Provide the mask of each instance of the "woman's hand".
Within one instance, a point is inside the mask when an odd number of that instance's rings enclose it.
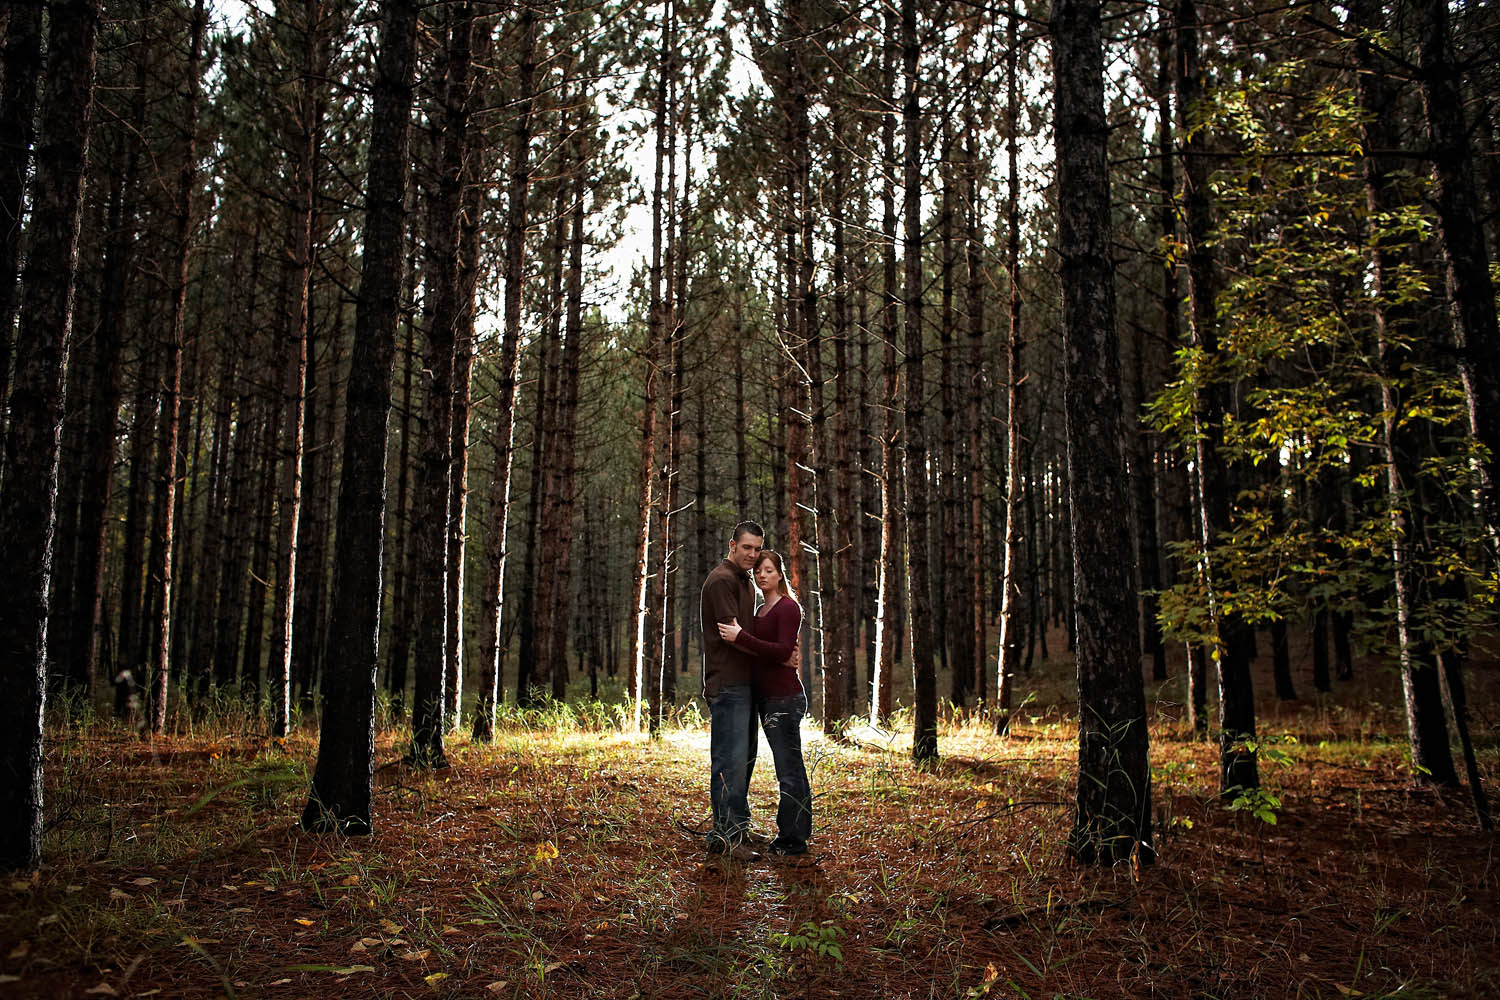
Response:
[[[731,623],[719,623],[717,627],[722,640],[732,643],[735,642],[742,629],[738,624],[736,619],[731,619]]]

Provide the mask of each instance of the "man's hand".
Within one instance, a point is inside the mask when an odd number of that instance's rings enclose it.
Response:
[[[738,624],[736,619],[731,619],[730,623],[718,623],[717,627],[722,640],[733,644],[742,630]]]

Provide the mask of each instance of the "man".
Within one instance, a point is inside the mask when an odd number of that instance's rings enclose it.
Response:
[[[701,620],[704,631],[703,694],[710,708],[711,738],[711,797],[713,825],[707,839],[708,852],[747,862],[758,856],[746,842],[749,826],[748,787],[757,749],[756,716],[752,683],[753,656],[721,638],[716,625],[733,621],[749,622],[754,618],[755,603],[750,575],[764,543],[764,530],[756,522],[744,521],[735,526],[728,555],[709,574],[701,590]]]

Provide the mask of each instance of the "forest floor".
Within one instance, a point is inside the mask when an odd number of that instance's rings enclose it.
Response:
[[[308,731],[281,743],[225,724],[188,725],[153,745],[110,723],[48,730],[48,861],[36,875],[0,879],[0,997],[856,997],[1488,997],[1500,995],[1500,908],[1495,837],[1477,831],[1465,792],[1425,789],[1412,780],[1394,676],[1370,666],[1361,683],[1306,702],[1262,705],[1260,738],[1287,758],[1262,767],[1276,822],[1226,808],[1217,795],[1214,751],[1182,730],[1169,685],[1154,694],[1152,746],[1158,863],[1080,870],[1063,855],[1075,784],[1076,724],[1057,659],[1007,740],[959,713],[946,715],[938,765],[919,772],[909,762],[910,731],[851,730],[841,743],[805,730],[818,824],[811,855],[795,864],[768,858],[740,865],[709,857],[688,829],[707,824],[707,728],[690,709],[655,742],[621,731],[606,711],[512,713],[492,746],[453,738],[450,769],[436,774],[404,770],[396,731],[377,737],[376,835],[358,840],[305,834],[296,827],[317,745]],[[1483,767],[1492,790],[1497,776],[1495,700],[1500,670],[1490,663],[1470,675]],[[774,823],[775,785],[765,747],[750,799],[758,826]]]

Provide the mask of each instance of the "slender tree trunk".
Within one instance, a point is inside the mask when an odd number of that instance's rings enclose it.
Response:
[[[1500,436],[1500,332],[1482,222],[1481,204],[1475,188],[1472,150],[1459,83],[1461,71],[1452,60],[1448,4],[1443,0],[1423,0],[1415,5],[1417,24],[1421,85],[1430,140],[1435,199],[1446,271],[1446,286],[1460,376],[1465,391],[1471,435],[1483,445],[1488,455],[1481,464],[1479,495],[1481,512],[1490,535],[1492,559],[1500,557]]]
[[[1004,537],[1001,560],[1002,567],[1000,625],[996,687],[996,733],[1005,736],[1010,725],[1015,675],[1021,659],[1020,612],[1021,559],[1020,500],[1024,489],[1030,510],[1032,490],[1023,485],[1021,422],[1025,373],[1021,363],[1025,337],[1021,323],[1023,302],[1020,286],[1020,236],[1018,159],[1019,137],[1018,25],[1017,0],[1012,0],[1008,16],[1006,68],[1007,90],[1007,185],[1006,208],[1007,242],[1008,331],[1006,353],[1006,456]],[[1034,582],[1030,607],[1034,616],[1036,603]]]
[[[849,286],[844,211],[848,190],[848,169],[844,159],[843,134],[835,137],[833,160],[834,182],[832,220],[833,231],[834,359],[835,419],[832,454],[833,475],[832,550],[826,554],[826,568],[835,571],[832,616],[825,621],[824,642],[827,655],[824,673],[824,731],[844,723],[852,713],[848,698],[851,680],[856,673],[855,648],[859,622],[858,605],[862,592],[857,573],[857,557],[861,541],[855,497],[854,445],[858,434],[851,396]],[[821,464],[826,468],[829,455],[825,452]]]
[[[1130,578],[1131,542],[1128,524],[1119,514],[1127,509],[1121,416],[1122,411],[1109,220],[1108,128],[1105,116],[1099,0],[1056,0],[1050,18],[1056,82],[1055,103],[1063,327],[1065,419],[1076,603],[1067,613],[1077,621],[1077,667],[1080,728],[1077,812],[1068,851],[1079,862],[1107,865],[1128,858],[1144,864],[1153,861],[1147,721],[1140,669],[1137,610]]]
[[[116,434],[122,397],[122,360],[126,329],[126,305],[131,285],[141,146],[140,137],[146,113],[146,59],[138,57],[131,106],[131,126],[121,140],[123,147],[123,164],[110,193],[106,219],[108,228],[100,288],[100,313],[94,352],[96,371],[89,407],[78,530],[80,536],[76,564],[68,672],[74,694],[86,696],[99,669],[108,534],[108,517],[116,452]],[[11,32],[17,30],[13,14]],[[0,272],[0,280],[12,272]]]
[[[1255,716],[1245,623],[1239,613],[1228,609],[1213,595],[1228,584],[1212,558],[1220,535],[1230,530],[1230,473],[1220,452],[1229,405],[1226,386],[1211,379],[1195,390],[1194,418],[1197,441],[1196,463],[1200,474],[1202,541],[1212,613],[1217,628],[1221,783],[1221,792],[1260,787],[1254,742]],[[1198,19],[1195,0],[1177,0],[1177,106],[1188,138],[1184,143],[1185,175],[1184,198],[1193,345],[1206,360],[1219,355],[1215,299],[1218,285],[1209,237],[1212,227],[1207,158],[1202,154],[1203,132],[1190,127],[1198,114],[1202,85],[1199,66]]]
[[[929,539],[928,526],[927,433],[924,422],[925,399],[923,325],[923,294],[921,191],[922,114],[916,0],[901,0],[904,95],[902,114],[904,130],[903,178],[904,190],[904,325],[906,360],[905,443],[906,503],[914,697],[913,759],[922,764],[938,757],[936,679],[933,661],[932,613],[928,553]]]
[[[0,489],[0,537],[5,538],[9,580],[6,600],[0,602],[0,654],[11,667],[7,696],[0,699],[0,868],[14,871],[40,865],[43,828],[43,734],[51,557],[57,503],[56,480],[88,142],[99,16],[99,0],[54,0],[51,6],[45,94],[40,115],[40,133],[30,200],[34,218],[47,221],[31,227],[16,353],[16,375],[8,396],[9,421],[5,431],[5,477]]]
[[[970,661],[975,675],[977,704],[985,704],[988,699],[988,676],[985,668],[988,624],[985,572],[984,495],[985,474],[982,399],[988,392],[985,376],[984,296],[985,279],[981,182],[987,169],[980,161],[978,151],[978,127],[972,110],[965,123],[966,147],[965,247],[968,277],[967,298],[969,357],[967,419],[968,534],[964,541],[968,548],[969,605],[973,619]]]
[[[1390,286],[1405,257],[1398,239],[1380,231],[1376,220],[1398,207],[1401,200],[1392,175],[1395,165],[1372,151],[1363,160],[1371,261],[1371,283],[1377,351],[1381,366],[1382,450],[1386,471],[1386,502],[1392,534],[1392,560],[1397,639],[1412,762],[1420,779],[1451,786],[1458,783],[1441,702],[1441,679],[1433,646],[1417,626],[1424,604],[1433,598],[1421,567],[1426,542],[1425,507],[1421,500],[1417,427],[1404,413],[1409,380],[1403,371],[1406,355],[1399,342],[1414,319],[1411,306],[1403,305]],[[1367,150],[1388,149],[1396,129],[1391,110],[1394,95],[1367,42],[1360,41],[1355,50],[1360,63],[1359,98],[1364,112],[1361,135]],[[1361,29],[1379,30],[1382,17],[1376,6],[1364,0],[1352,11]],[[1323,652],[1322,682],[1327,683],[1326,609],[1320,609]]]
[[[180,433],[186,291],[191,240],[192,197],[197,178],[196,139],[200,91],[202,42],[206,19],[203,0],[196,0],[190,26],[186,128],[187,139],[175,197],[174,239],[176,256],[158,452],[157,520],[162,529],[153,539],[150,578],[155,590],[154,603],[159,606],[160,617],[154,620],[149,727],[153,736],[164,728],[169,686],[174,533],[176,529],[177,464]]]
[[[450,119],[450,128],[463,133],[459,209],[456,303],[450,457],[450,481],[447,550],[447,646],[446,684],[449,695],[447,710],[453,730],[461,726],[465,644],[465,610],[468,495],[468,462],[473,364],[475,359],[475,313],[479,274],[479,246],[481,235],[481,194],[477,176],[484,153],[483,132],[471,129],[470,123],[478,102],[479,80],[471,80],[460,93],[459,126]],[[467,21],[472,73],[477,76],[490,51],[491,29],[476,26],[473,4],[465,4],[459,16],[460,32]]]
[[[412,554],[410,543],[413,512],[408,496],[413,406],[412,380],[416,347],[416,330],[413,318],[408,312],[404,322],[406,331],[402,388],[400,446],[398,455],[396,515],[399,519],[396,529],[392,562],[395,574],[392,608],[391,651],[387,671],[387,681],[392,717],[399,722],[405,715],[407,681],[413,625],[413,601],[410,583]]]
[[[1177,216],[1172,104],[1173,75],[1172,34],[1172,12],[1164,8],[1159,12],[1156,30],[1157,70],[1154,95],[1157,112],[1157,156],[1160,202],[1157,208],[1157,228],[1164,246],[1177,240]],[[1159,298],[1163,344],[1176,345],[1180,340],[1180,302],[1178,267],[1174,260],[1163,260],[1161,271],[1162,284]],[[1161,681],[1167,678],[1165,650],[1159,623],[1152,624],[1159,602],[1154,596],[1146,596],[1147,649],[1153,655],[1153,680]],[[1149,461],[1151,440],[1143,425],[1140,432],[1141,462]],[[1156,558],[1154,549],[1142,562],[1143,576],[1150,580],[1146,559]],[[1145,358],[1140,363],[1140,392],[1144,392]],[[1154,579],[1160,584],[1161,568],[1158,563]],[[1154,529],[1157,523],[1154,519],[1149,525]],[[1159,480],[1153,477],[1153,485],[1159,485]]]
[[[582,304],[583,294],[583,251],[585,236],[585,200],[587,193],[587,160],[581,155],[575,155],[567,285],[566,319],[555,430],[557,446],[555,504],[552,510],[552,529],[555,536],[555,581],[553,603],[547,614],[551,627],[546,658],[554,667],[554,697],[562,698],[557,683],[559,673],[565,681],[567,672],[563,664],[571,619],[572,577],[572,548],[576,483],[576,435],[583,334]],[[591,695],[597,696],[597,684],[591,684]],[[583,142],[581,129],[578,144]]]
[[[302,65],[290,118],[291,131],[285,175],[288,185],[282,265],[281,350],[283,389],[280,453],[281,467],[276,578],[269,657],[272,736],[284,738],[290,727],[293,631],[298,577],[298,553],[303,491],[304,443],[309,351],[309,287],[312,263],[312,230],[315,194],[313,165],[318,143],[314,90],[319,74],[317,28],[318,0],[302,0]],[[291,3],[278,4],[278,16],[292,21]]]
[[[659,694],[650,680],[654,674],[648,629],[649,550],[656,444],[658,394],[659,390],[658,353],[663,323],[662,265],[663,181],[668,134],[667,91],[671,71],[666,52],[670,51],[670,26],[673,0],[664,0],[662,18],[663,53],[659,67],[655,99],[656,148],[652,202],[652,250],[648,277],[649,295],[644,367],[640,446],[637,467],[638,498],[635,542],[632,567],[633,594],[628,661],[634,677],[633,688],[635,695],[634,727],[638,732],[642,727],[642,712],[649,706],[647,725],[652,736],[656,735]]]
[[[337,531],[329,643],[332,651],[323,682],[324,704],[333,708],[322,716],[318,757],[310,797],[300,821],[305,830],[367,836],[373,829],[370,807],[385,508],[387,435],[393,362],[403,280],[405,204],[418,7],[414,0],[383,0],[371,129],[363,257],[348,394]]]
[[[898,323],[897,217],[894,188],[897,165],[895,147],[897,112],[895,93],[899,45],[897,33],[898,15],[894,8],[887,8],[882,59],[884,105],[887,109],[882,117],[883,207],[882,238],[883,266],[882,297],[883,383],[883,424],[880,442],[881,474],[881,532],[875,665],[870,716],[873,725],[882,726],[888,722],[892,708],[893,673],[900,634],[904,628],[901,597],[904,587],[904,536],[901,423],[897,408],[899,400]]]
[[[3,88],[0,92],[0,399],[8,398],[13,351],[12,336],[17,269],[20,258],[25,185],[29,166],[37,98],[38,78],[42,63],[43,0],[19,0],[11,3],[3,50]],[[4,432],[4,413],[0,411],[0,432]]]
[[[503,327],[499,359],[500,382],[497,393],[497,416],[493,439],[495,457],[489,497],[484,557],[486,576],[481,596],[481,615],[479,641],[480,679],[473,729],[474,739],[486,742],[493,738],[494,714],[500,688],[503,598],[517,384],[527,208],[530,174],[531,117],[535,95],[537,24],[536,11],[530,0],[524,0],[520,16],[521,46],[517,79],[518,94],[512,144],[506,215]]]

